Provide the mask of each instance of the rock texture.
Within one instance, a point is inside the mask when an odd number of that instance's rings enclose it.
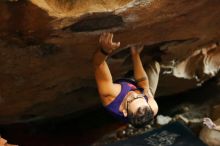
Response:
[[[152,58],[161,60],[164,68],[168,68],[173,61],[180,62],[193,54],[193,52],[202,48],[219,42],[219,35],[220,21],[218,18],[220,14],[220,1],[216,0],[180,0],[176,1],[166,0],[112,0],[111,2],[106,0],[90,0],[86,1],[76,0],[72,1],[68,0],[34,0],[28,1],[16,0],[0,1],[0,75],[0,123],[20,122],[63,115],[78,111],[99,103],[96,87],[93,75],[91,60],[96,49],[100,47],[97,40],[100,34],[105,31],[110,31],[115,33],[115,40],[121,42],[121,48],[112,54],[108,60],[114,79],[122,76],[132,69],[128,47],[132,45],[141,43],[145,45],[142,55],[144,64],[147,65]],[[182,91],[195,87],[196,80],[187,81],[167,75],[161,77],[158,95],[165,95]],[[175,84],[169,84],[175,80]]]

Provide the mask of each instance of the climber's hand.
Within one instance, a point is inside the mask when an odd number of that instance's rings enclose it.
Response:
[[[143,50],[144,46],[142,45],[134,45],[136,46],[132,46],[131,49],[131,54],[134,55],[138,54]]]
[[[120,42],[113,42],[113,33],[105,33],[101,34],[99,41],[101,45],[103,50],[109,54],[111,53],[116,49],[120,47]]]
[[[212,122],[213,121],[209,118],[204,118],[203,121],[204,126],[205,125],[210,129],[214,129],[216,126],[216,124]]]

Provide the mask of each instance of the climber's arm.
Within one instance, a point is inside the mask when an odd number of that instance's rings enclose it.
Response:
[[[109,33],[105,33],[100,36],[100,40],[99,40],[103,50],[99,49],[98,50],[95,54],[93,60],[94,69],[96,82],[97,82],[98,90],[101,98],[105,100],[104,98],[109,97],[113,97],[117,95],[120,91],[118,91],[118,84],[114,84],[113,81],[109,68],[105,60],[107,59],[107,55],[111,53],[112,53],[112,51],[120,46],[120,43],[116,43],[112,42],[113,36],[113,34]]]
[[[150,91],[148,77],[143,67],[140,57],[139,53],[136,47],[132,47],[131,49],[131,53],[133,62],[134,73],[134,77],[136,81],[138,86],[142,87],[145,91],[145,93],[147,96],[151,96],[151,97],[153,96]],[[140,47],[139,49],[141,49]]]
[[[93,63],[94,67],[95,77],[97,84],[99,93],[101,97],[106,97],[113,96],[114,94],[114,86],[111,74],[108,66],[105,60],[107,57],[104,55],[99,51],[97,51],[94,56],[94,60]]]

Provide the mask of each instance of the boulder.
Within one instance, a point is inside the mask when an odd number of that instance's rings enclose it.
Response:
[[[220,22],[218,18],[220,14],[220,1],[216,0],[181,0],[175,1],[165,0],[161,1],[153,0],[90,0],[86,1],[76,0],[72,1],[64,0],[33,0],[29,1],[15,0],[6,0],[0,2],[0,74],[0,123],[26,122],[27,121],[62,116],[72,113],[84,110],[90,107],[100,104],[93,75],[93,70],[91,61],[94,53],[99,47],[98,38],[102,32],[110,31],[115,34],[114,41],[121,41],[121,47],[110,56],[107,61],[109,65],[114,79],[124,76],[127,72],[132,70],[131,60],[129,54],[129,47],[135,44],[141,44],[145,45],[144,49],[141,55],[144,65],[147,65],[151,59],[155,59],[159,60],[165,69],[176,67],[177,63],[185,60],[195,52],[213,44],[218,44],[220,36],[219,32]],[[197,82],[193,77],[192,80],[177,79],[171,74],[162,76],[159,85],[157,96],[162,95],[168,95],[180,92],[196,87]]]
[[[213,107],[211,109],[211,117],[213,120],[217,120],[220,116],[220,104],[216,104],[218,105],[213,105]]]
[[[158,115],[156,118],[156,122],[158,126],[162,126],[167,124],[171,122],[172,120],[172,118],[168,116]]]

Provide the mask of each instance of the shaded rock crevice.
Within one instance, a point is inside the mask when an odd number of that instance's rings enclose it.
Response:
[[[123,21],[121,16],[119,16],[109,13],[100,13],[98,14],[97,14],[85,17],[81,20],[70,26],[66,28],[64,28],[64,30],[69,29],[74,32],[85,32],[94,31],[98,30],[111,29],[115,27],[123,27],[124,22]]]

